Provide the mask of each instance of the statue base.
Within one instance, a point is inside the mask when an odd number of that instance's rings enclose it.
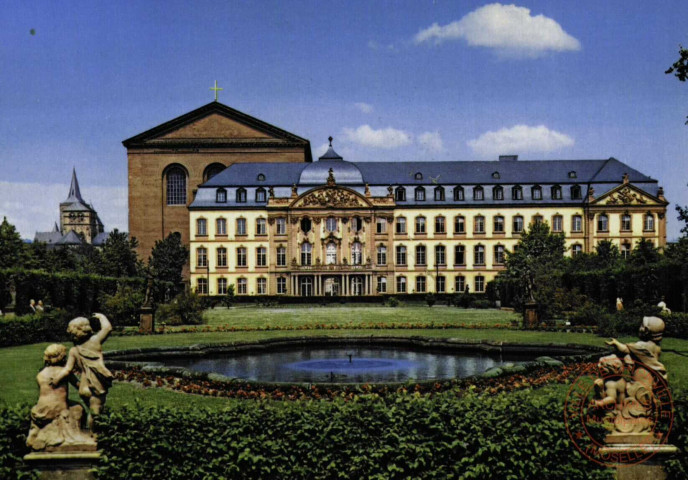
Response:
[[[96,479],[93,471],[99,460],[101,455],[100,451],[78,452],[63,451],[65,452],[34,452],[27,454],[24,458],[26,465],[30,469],[39,471],[39,478],[42,480],[91,480]]]
[[[529,302],[525,304],[524,312],[523,327],[529,329],[533,329],[537,327],[539,323],[538,318],[537,307],[537,303]]]
[[[139,326],[140,330],[144,333],[154,333],[154,320],[153,311],[151,307],[143,306],[140,311],[140,322]]]
[[[625,444],[619,443],[599,448],[599,452],[604,460],[618,460],[619,464],[616,468],[615,480],[667,480],[667,475],[663,467],[664,457],[678,452],[678,448],[672,445],[662,444],[635,444],[629,443]],[[653,455],[646,460],[641,460],[649,455]],[[634,459],[638,459],[638,463],[633,463]]]

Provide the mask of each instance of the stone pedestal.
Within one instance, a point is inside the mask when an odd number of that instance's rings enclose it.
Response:
[[[141,307],[140,316],[140,323],[139,328],[145,333],[154,333],[154,317],[152,308],[147,306]]]
[[[525,328],[532,329],[536,328],[539,325],[537,309],[537,303],[529,302],[525,304],[523,325]]]
[[[676,446],[664,444],[613,444],[600,448],[599,452],[602,458],[616,459],[620,462],[616,468],[616,473],[615,478],[618,480],[667,480],[667,475],[663,468],[663,464],[667,456],[674,454],[678,451]]]
[[[93,471],[97,464],[101,455],[97,450],[90,452],[33,452],[23,457],[28,469],[37,470],[40,472],[39,477],[42,480],[91,480],[95,479]]]

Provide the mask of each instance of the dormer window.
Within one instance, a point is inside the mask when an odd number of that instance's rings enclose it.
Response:
[[[581,188],[579,185],[575,185],[571,187],[571,198],[574,200],[578,200],[582,199],[582,193]]]
[[[497,186],[493,188],[493,200],[503,200],[504,198],[504,194],[503,189],[501,186]]]
[[[223,188],[219,188],[216,192],[216,203],[226,203],[227,201],[227,191]]]
[[[257,176],[257,181],[265,181],[266,178],[264,174],[263,173],[259,173]]]
[[[515,200],[523,200],[523,191],[521,186],[515,186],[513,187],[512,188],[512,199]]]
[[[445,199],[445,191],[443,187],[439,186],[434,189],[434,197],[435,201],[444,201]]]
[[[542,200],[542,188],[539,186],[533,186],[531,190],[531,195],[533,200]]]
[[[577,174],[576,171],[569,171],[568,174],[568,178],[572,178],[573,179],[577,178]]]
[[[417,187],[415,190],[415,200],[418,201],[425,201],[425,188],[423,187]]]
[[[464,191],[463,187],[458,186],[454,188],[454,201],[464,201]]]
[[[255,201],[258,203],[262,203],[266,202],[266,191],[264,188],[260,187],[261,188],[256,189],[255,197]]]
[[[405,188],[400,186],[396,188],[395,193],[395,201],[406,201],[406,190]]]
[[[242,188],[238,188],[236,192],[236,203],[246,203],[247,199],[247,194],[246,189]]]
[[[477,186],[473,188],[473,200],[476,201],[480,201],[484,200],[484,192],[483,187],[479,186]]]
[[[551,187],[551,196],[553,200],[561,200],[562,198],[562,191],[560,185],[556,185]]]
[[[500,173],[497,171],[496,171],[492,173],[492,178],[495,179],[500,179],[501,177],[500,178]]]
[[[423,178],[423,176],[421,172],[416,172],[414,176],[415,180],[422,180]]]

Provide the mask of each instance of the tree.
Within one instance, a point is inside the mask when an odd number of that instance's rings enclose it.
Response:
[[[564,266],[564,254],[566,250],[564,235],[551,233],[549,227],[546,223],[533,223],[522,236],[520,241],[514,251],[507,253],[505,277],[517,280],[517,301],[522,304],[532,300],[539,304],[538,308],[543,318],[549,318],[552,312],[550,303],[551,295],[560,283],[559,277],[556,273]]]
[[[636,246],[631,253],[630,260],[633,265],[638,266],[654,264],[660,260],[660,254],[658,250],[651,241],[641,239],[643,240],[638,241]]]
[[[26,257],[25,252],[25,246],[20,235],[14,226],[7,221],[5,216],[0,226],[0,268],[22,267]]]
[[[620,255],[618,247],[614,243],[609,240],[603,240],[598,243],[596,247],[596,263],[599,268],[604,268],[612,266],[620,259]]]
[[[678,45],[678,53],[679,57],[669,69],[665,73],[668,75],[672,74],[682,82],[688,81],[688,50],[681,45]],[[686,125],[688,125],[688,120],[686,120]]]
[[[148,262],[148,266],[150,273],[156,280],[168,282],[178,285],[182,283],[182,269],[188,260],[189,250],[182,244],[180,235],[176,233],[172,233],[163,240],[156,241]]]
[[[135,238],[129,238],[127,233],[118,231],[116,228],[107,238],[103,247],[102,254],[102,261],[100,271],[102,275],[117,277],[127,277],[136,276],[139,270],[139,264],[135,248],[139,245]]]

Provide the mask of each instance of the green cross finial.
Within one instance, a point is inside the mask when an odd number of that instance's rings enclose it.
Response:
[[[211,87],[210,90],[213,90],[215,93],[215,100],[217,103],[218,99],[218,92],[224,89],[217,86],[217,80],[215,80],[215,84],[214,87]]]

